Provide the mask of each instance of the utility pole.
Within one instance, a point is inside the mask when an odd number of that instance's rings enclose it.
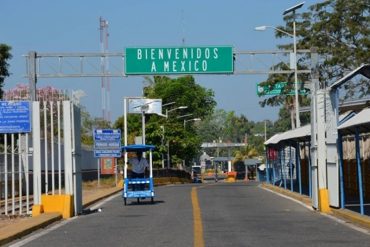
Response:
[[[103,120],[105,120],[109,122],[111,121],[110,104],[110,78],[105,76],[101,77],[101,83],[102,105],[102,116]],[[109,35],[108,30],[108,21],[100,17],[99,19],[100,41],[101,51],[103,54],[108,52],[108,39]],[[108,59],[104,56],[101,60],[101,70],[102,74],[106,74],[109,70],[109,68]]]
[[[29,87],[30,93],[29,98],[30,96],[30,101],[36,101],[36,90],[37,76],[37,72],[36,61],[37,53],[34,51],[30,51],[28,55],[29,59],[28,65],[28,69]]]

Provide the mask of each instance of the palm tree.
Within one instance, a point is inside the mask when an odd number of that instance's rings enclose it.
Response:
[[[246,159],[252,158],[258,156],[258,152],[256,148],[249,145],[243,147],[236,151],[235,150],[234,157],[234,163],[237,162],[243,161]]]

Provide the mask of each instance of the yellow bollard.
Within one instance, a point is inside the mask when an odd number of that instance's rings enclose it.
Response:
[[[319,209],[321,212],[328,213],[331,211],[330,208],[329,204],[329,200],[328,189],[319,189]]]

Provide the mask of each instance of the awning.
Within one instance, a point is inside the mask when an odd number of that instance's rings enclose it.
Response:
[[[351,118],[347,121],[340,125],[339,124],[338,130],[346,132],[345,131],[355,132],[354,131],[357,126],[358,127],[364,129],[359,132],[363,132],[370,131],[370,108],[365,108],[367,109],[364,109],[360,112]]]
[[[283,134],[284,133],[280,133],[276,134],[267,140],[264,144],[266,145],[277,144],[279,141],[279,136]]]
[[[357,75],[360,74],[369,79],[370,79],[370,64],[364,64],[346,75],[342,78],[330,86],[329,87],[330,90],[334,90],[341,86],[343,84],[351,79]]]
[[[282,141],[294,140],[298,140],[303,138],[310,137],[311,135],[311,125],[305,125],[305,126],[291,130],[281,133],[275,135],[269,139],[263,144],[268,145],[270,145],[277,144]]]

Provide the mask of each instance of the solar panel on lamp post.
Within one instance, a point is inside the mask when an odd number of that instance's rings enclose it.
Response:
[[[277,28],[273,26],[260,26],[255,28],[256,31],[264,31],[268,28],[271,28],[283,33],[293,38],[293,45],[294,61],[293,66],[294,64],[294,76],[295,84],[294,82],[295,100],[295,106],[296,124],[296,128],[300,127],[301,124],[299,114],[299,96],[298,91],[297,60],[297,56],[296,35],[296,26],[295,19],[294,14],[295,16],[295,11],[303,6],[305,2],[303,2],[286,9],[283,13],[283,15],[293,12],[293,18],[294,16],[293,23],[293,34],[291,34],[281,29]]]

